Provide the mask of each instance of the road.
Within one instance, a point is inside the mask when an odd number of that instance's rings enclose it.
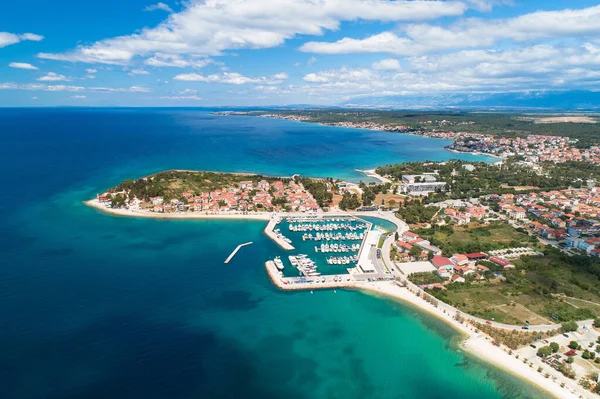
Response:
[[[414,292],[424,292],[418,286],[407,280],[405,276],[396,268],[394,263],[391,258],[391,247],[394,241],[394,232],[392,232],[383,243],[383,247],[381,248],[382,258],[377,260],[376,265],[379,264],[381,268],[384,261],[394,277],[399,280]],[[465,318],[477,323],[487,324],[488,320],[480,318],[464,313],[458,309],[439,300],[437,307],[451,314],[458,314]],[[371,213],[377,213],[377,215],[367,215],[386,219],[392,222],[398,227],[396,231],[401,234],[409,229],[408,225],[403,221],[397,218],[393,212],[368,212]],[[528,331],[535,332],[546,332],[561,328],[561,324],[545,324],[543,325],[528,325]],[[521,330],[524,325],[513,325],[495,322],[491,322],[492,327],[505,330]],[[593,320],[586,320],[578,322],[579,327],[587,326],[591,326]],[[388,275],[384,273],[385,276],[390,276]]]

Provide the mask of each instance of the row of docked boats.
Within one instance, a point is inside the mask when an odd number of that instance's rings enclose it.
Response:
[[[317,264],[306,255],[301,254],[294,256],[290,255],[288,258],[292,266],[296,267],[305,277],[310,277],[319,276],[322,274],[317,271]]]
[[[329,253],[333,253],[355,252],[360,249],[360,244],[350,244],[352,245],[333,243],[335,244],[329,244],[323,243],[319,246],[314,246],[315,252]]]
[[[331,265],[348,265],[348,264],[357,262],[357,257],[356,255],[354,256],[333,257],[326,258],[326,262]]]
[[[292,241],[288,238],[283,235],[280,230],[281,229],[275,229],[273,231],[278,239],[280,239],[290,244],[291,244]]]
[[[338,241],[342,240],[347,241],[364,240],[364,232],[356,233],[358,232],[352,232],[340,233],[342,232],[334,233],[324,233],[318,232],[314,235],[311,233],[305,233],[301,236],[304,241],[308,240],[321,241],[329,241],[333,240]]]
[[[365,223],[360,223],[356,224],[350,223],[336,222],[338,223],[299,223],[297,224],[291,223],[288,225],[288,229],[295,232],[318,231],[338,231],[342,230],[347,231],[355,231],[363,229],[367,227]]]

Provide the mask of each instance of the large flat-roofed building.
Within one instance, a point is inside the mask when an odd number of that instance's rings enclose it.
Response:
[[[446,182],[438,182],[437,179],[438,175],[435,173],[425,173],[421,175],[402,175],[402,184],[399,186],[402,193],[414,195],[426,195],[432,192],[439,191],[444,191],[446,186]]]

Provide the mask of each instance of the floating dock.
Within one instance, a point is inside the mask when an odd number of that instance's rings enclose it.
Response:
[[[238,245],[235,249],[224,262],[226,264],[230,262],[230,261],[237,253],[242,247],[247,246],[253,244],[253,242],[249,242],[242,244]]]

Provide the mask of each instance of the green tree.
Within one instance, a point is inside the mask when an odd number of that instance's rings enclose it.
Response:
[[[557,353],[559,350],[560,349],[559,344],[555,342],[551,342],[550,345],[549,345],[553,353]]]
[[[537,354],[538,357],[542,357],[543,358],[548,356],[551,355],[552,351],[550,347],[548,346],[543,346],[538,349]]]
[[[578,328],[578,324],[574,321],[570,321],[568,322],[562,323],[562,330],[565,332],[569,332],[576,331]]]
[[[570,341],[570,343],[568,345],[569,348],[576,350],[579,348],[579,344],[575,341]]]

